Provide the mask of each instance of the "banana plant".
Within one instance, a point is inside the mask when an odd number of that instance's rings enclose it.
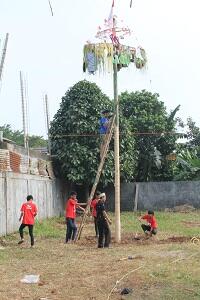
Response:
[[[195,150],[191,150],[185,149],[180,152],[177,157],[175,166],[174,171],[175,176],[174,177],[175,180],[196,180],[200,179],[200,160],[197,155],[197,151]]]

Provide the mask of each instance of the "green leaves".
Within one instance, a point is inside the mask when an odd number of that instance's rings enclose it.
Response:
[[[24,136],[23,131],[16,130],[12,130],[11,125],[7,124],[0,126],[0,131],[3,131],[3,137],[11,140],[14,141],[17,145],[24,146]],[[32,135],[30,136],[28,136],[29,143],[29,147],[32,148],[43,147],[47,147],[47,142],[42,136]]]
[[[159,94],[144,91],[131,93],[126,92],[121,94],[119,98],[120,110],[120,159],[121,181],[134,181],[171,180],[173,176],[173,164],[165,159],[166,155],[172,153],[176,146],[176,136],[166,132],[175,132],[176,122],[175,116],[179,108],[178,107],[168,115],[163,102],[159,100]],[[89,185],[93,183],[100,160],[100,150],[99,121],[102,110],[107,109],[113,111],[113,102],[104,94],[101,91],[96,84],[84,80],[77,83],[67,91],[61,102],[60,108],[54,117],[51,127],[52,150],[53,154],[57,155],[61,173],[64,178],[73,182],[85,185]],[[104,185],[114,182],[114,143],[112,139],[110,144],[109,151],[101,178],[101,183]]]
[[[99,119],[101,115],[101,111],[106,108],[112,109],[112,104],[108,97],[102,93],[96,84],[85,81],[80,81],[67,91],[61,102],[60,108],[54,117],[50,130],[51,134],[53,154],[57,155],[59,164],[61,169],[61,175],[66,179],[70,181],[82,184],[91,184],[94,180],[99,162],[99,151],[100,147],[99,128]],[[109,173],[110,181],[111,177]]]
[[[104,94],[100,90],[97,85],[84,80],[79,82],[67,91],[61,102],[60,108],[54,117],[51,127],[52,150],[53,154],[57,156],[61,174],[64,178],[73,182],[83,184],[91,184],[93,183],[100,160],[100,150],[99,121],[102,111],[106,109],[113,111],[113,102]],[[130,181],[134,179],[136,157],[135,152],[135,142],[134,137],[130,134],[131,128],[128,120],[121,114],[120,119],[120,131],[123,135],[120,135],[120,149],[121,179],[123,180]],[[112,139],[100,181],[104,185],[114,182],[114,144]]]
[[[174,117],[179,108],[178,106],[169,116],[167,113],[163,102],[158,99],[159,95],[156,93],[153,94],[147,91],[143,90],[144,91],[131,93],[126,92],[121,94],[120,98],[121,108],[121,112],[128,121],[131,127],[131,130],[135,137],[135,147],[138,154],[138,159],[136,156],[136,172],[135,176],[137,181],[167,180],[171,179],[173,175],[172,168],[164,159],[165,155],[171,153],[175,148],[176,139],[173,135],[161,134],[175,130],[176,122]],[[155,152],[156,148],[156,153],[160,153],[159,159]]]

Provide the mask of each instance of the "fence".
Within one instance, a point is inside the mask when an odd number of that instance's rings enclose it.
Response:
[[[40,219],[44,219],[50,217],[56,216],[63,215],[64,201],[64,192],[62,192],[63,188],[60,181],[55,179],[51,179],[44,177],[33,175],[24,174],[9,172],[0,172],[0,236],[8,234],[13,232],[18,229],[19,225],[19,217],[21,204],[25,201],[28,194],[32,194],[37,205],[39,210],[38,217]]]
[[[136,202],[138,210],[146,210],[150,209],[157,210],[161,210],[165,208],[171,208],[175,206],[186,204],[192,205],[196,208],[200,208],[200,181],[173,181],[169,182],[153,182],[131,183],[121,183],[121,211],[133,211]],[[112,211],[114,211],[114,188],[110,187],[105,190],[108,196],[108,208]]]

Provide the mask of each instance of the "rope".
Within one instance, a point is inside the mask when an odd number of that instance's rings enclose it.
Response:
[[[200,241],[200,239],[195,236],[191,238],[191,243],[195,245],[199,245]]]
[[[124,275],[118,280],[117,280],[115,284],[111,290],[107,298],[107,300],[109,300],[113,292],[117,286],[123,279],[127,277],[132,273],[138,270],[143,268],[146,264],[143,265],[137,268],[130,271]],[[173,264],[183,260],[187,260],[193,257],[194,257],[200,253],[199,251],[185,258],[183,258],[183,257],[172,261],[170,264]],[[192,241],[193,240],[198,240],[199,243],[200,241],[200,239],[196,237],[194,237],[190,240]],[[197,293],[194,291],[193,291],[193,292]],[[199,295],[198,292],[197,294]]]
[[[137,268],[130,271],[124,275],[118,280],[117,280],[115,284],[111,290],[107,298],[107,300],[111,299],[110,298],[110,297],[117,286],[125,277],[129,277],[127,276],[134,272],[144,267],[145,265],[145,264]]]
[[[183,133],[169,132],[130,132],[130,134],[138,136],[141,135],[151,136],[150,135],[154,136],[171,135],[173,136],[178,135],[183,135]],[[82,134],[68,134],[58,135],[52,136],[51,134],[51,138],[58,139],[58,138],[69,137],[99,137],[100,135],[101,134],[91,133],[84,133]],[[122,133],[121,131],[120,135],[125,135],[128,133]]]

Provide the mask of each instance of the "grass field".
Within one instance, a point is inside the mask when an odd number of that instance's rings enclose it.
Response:
[[[137,219],[138,214],[128,213],[123,213],[121,217],[122,227],[122,244],[112,244],[110,249],[97,249],[97,242],[94,236],[94,228],[92,220],[88,220],[81,239],[75,244],[64,244],[65,232],[65,224],[62,218],[49,219],[42,222],[36,222],[35,229],[36,244],[34,249],[30,249],[30,241],[26,233],[26,242],[20,246],[18,244],[18,233],[6,237],[1,239],[0,256],[0,272],[1,276],[0,287],[0,300],[19,300],[23,299],[38,300],[67,300],[98,300],[139,299],[200,299],[200,244],[193,244],[190,239],[194,236],[200,236],[200,211],[195,211],[191,213],[168,213],[160,212],[156,214],[159,225],[159,232],[155,239],[137,241],[133,239],[135,232],[141,233],[140,225]],[[24,284],[19,281],[27,274],[40,274],[40,282],[36,284]],[[120,290],[126,287],[133,289],[132,294],[125,296],[120,296]],[[129,256],[133,256],[132,260],[124,259]]]

